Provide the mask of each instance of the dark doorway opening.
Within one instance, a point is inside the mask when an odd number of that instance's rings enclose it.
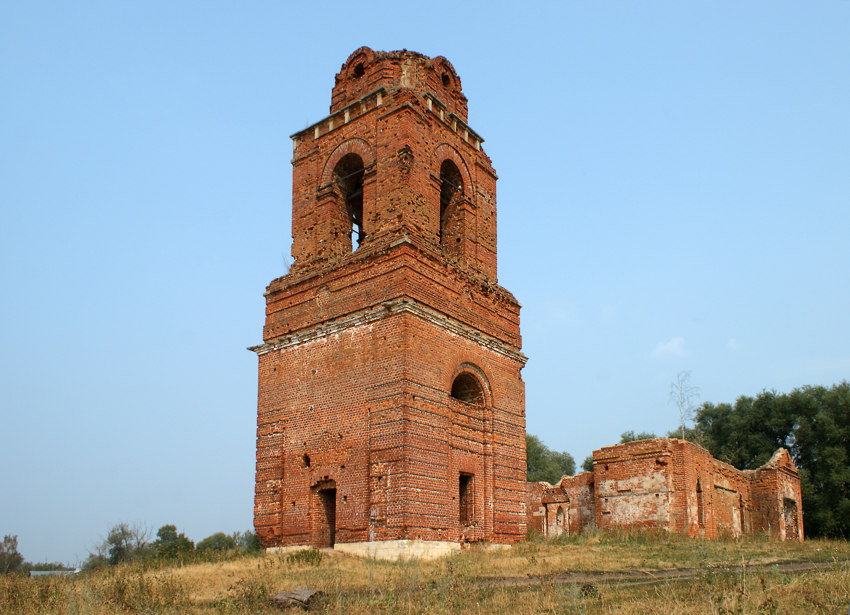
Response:
[[[473,484],[474,474],[460,473],[459,480],[459,521],[461,526],[467,526],[473,524],[474,515],[473,506],[474,496]]]
[[[320,502],[320,521],[319,546],[324,547],[333,547],[335,543],[335,535],[336,488],[326,488],[318,490],[318,494]]]
[[[704,496],[702,488],[701,482],[698,478],[696,487],[697,505],[697,516],[698,526],[700,530],[705,530],[705,525]]]

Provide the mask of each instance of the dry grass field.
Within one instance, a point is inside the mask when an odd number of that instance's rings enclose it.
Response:
[[[100,615],[161,613],[186,614],[254,614],[283,612],[269,602],[271,594],[300,587],[320,589],[325,594],[314,610],[327,613],[611,613],[635,614],[652,613],[756,613],[761,614],[846,613],[850,596],[850,547],[847,542],[814,540],[803,543],[780,543],[764,539],[705,541],[652,533],[624,535],[591,533],[561,540],[534,540],[502,550],[467,549],[452,557],[432,562],[381,562],[310,551],[289,555],[270,555],[191,564],[139,563],[69,577],[35,578],[0,576],[0,614]],[[663,571],[687,569],[688,579],[659,579]],[[808,567],[812,561],[824,563],[824,568],[788,571],[789,562]],[[617,572],[614,578],[601,578],[600,572]]]

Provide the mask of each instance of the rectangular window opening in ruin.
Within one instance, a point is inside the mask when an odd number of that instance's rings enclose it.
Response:
[[[788,498],[783,498],[783,509],[786,534],[786,538],[795,537],[795,539],[798,534],[797,505],[795,500]]]
[[[700,480],[697,480],[696,492],[697,502],[697,516],[698,526],[700,530],[705,530],[704,507],[703,492]]]
[[[459,480],[459,519],[461,526],[467,526],[472,524],[474,517],[473,512],[474,490],[473,485],[474,475],[467,473],[460,473]]]

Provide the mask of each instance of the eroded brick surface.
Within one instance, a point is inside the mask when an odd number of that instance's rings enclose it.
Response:
[[[604,530],[616,528],[662,529],[687,535],[714,538],[724,535],[735,536],[765,532],[777,539],[803,540],[802,509],[800,477],[786,449],[779,449],[767,464],[754,471],[741,471],[712,457],[706,450],[692,443],[676,439],[653,439],[606,447],[593,452],[594,470],[562,479],[556,487],[543,483],[529,483],[527,489],[528,526],[543,534],[577,533],[590,524]],[[562,524],[557,516],[559,509],[564,511],[567,521]]]
[[[342,66],[332,93],[331,115],[293,136],[293,265],[289,273],[268,285],[263,343],[255,348],[259,362],[255,529],[266,547],[398,540],[513,542],[524,538],[526,511],[524,390],[518,301],[496,282],[496,175],[476,133],[466,124],[467,107],[458,76],[445,58],[429,58],[413,52],[377,52],[361,47]]]

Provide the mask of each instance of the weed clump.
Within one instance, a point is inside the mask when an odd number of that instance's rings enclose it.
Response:
[[[291,566],[298,565],[320,566],[324,558],[324,554],[320,551],[315,549],[304,549],[288,554],[285,559],[286,563]]]

